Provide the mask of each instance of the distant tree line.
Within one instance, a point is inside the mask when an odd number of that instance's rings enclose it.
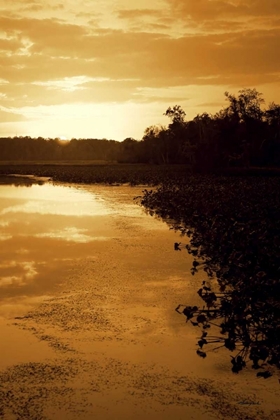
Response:
[[[27,136],[25,137],[0,138],[0,160],[4,161],[8,160],[23,161],[57,161],[68,160],[72,161],[83,160],[107,160],[105,161],[118,160],[120,146],[119,142],[112,140],[84,139],[73,139],[70,141],[63,141],[59,138],[51,139],[45,139],[41,137],[33,138]]]
[[[280,167],[280,105],[271,102],[266,110],[261,108],[264,103],[263,95],[255,89],[246,88],[239,91],[237,96],[225,92],[227,106],[214,115],[206,113],[198,114],[192,121],[187,121],[185,111],[178,105],[168,108],[164,114],[171,120],[167,127],[159,126],[151,126],[146,129],[142,140],[138,141],[132,138],[128,138],[121,142],[110,140],[84,139],[65,141],[58,139],[31,138],[27,137],[0,138],[0,160],[97,160],[116,161],[122,163],[180,164],[187,164],[196,171],[210,172],[218,168],[240,167],[245,168],[253,166],[264,167]]]

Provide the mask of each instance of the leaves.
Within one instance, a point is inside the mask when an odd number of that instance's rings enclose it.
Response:
[[[187,251],[195,257],[190,271],[194,276],[200,267],[207,273],[209,281],[204,280],[197,293],[204,302],[195,312],[196,318],[192,322],[195,327],[200,326],[204,332],[216,325],[220,332],[219,343],[237,356],[242,356],[244,362],[251,358],[254,369],[259,369],[261,361],[280,368],[280,330],[279,326],[280,312],[280,269],[279,265],[280,245],[280,220],[279,216],[280,200],[280,177],[223,177],[198,176],[190,177],[183,182],[161,186],[146,198],[145,205],[154,209],[158,215],[174,220],[178,231],[184,234],[189,231],[190,242],[186,246]],[[243,365],[236,360],[232,370],[238,373]],[[194,313],[190,310],[189,316],[193,317]],[[208,347],[212,341],[207,340]]]
[[[198,344],[201,349],[205,343],[206,344],[207,344],[207,340],[203,338],[202,339],[198,341]]]
[[[197,322],[200,323],[205,323],[207,320],[206,316],[203,314],[201,314],[197,316]]]
[[[197,306],[186,306],[182,312],[186,317],[187,319],[187,321],[195,316],[194,315],[194,314],[197,310],[198,309]]]
[[[264,377],[262,378],[266,379],[272,376],[272,373],[268,371],[263,371],[265,372],[259,372],[257,373],[257,377]]]
[[[204,352],[198,349],[196,352],[198,355],[199,356],[203,358],[206,358],[207,354]]]
[[[235,373],[239,373],[246,365],[246,363],[242,356],[238,355],[237,357],[233,357],[231,356],[232,359],[231,362],[233,366],[232,367],[232,372]]]
[[[235,344],[235,340],[233,339],[228,338],[224,340],[224,343],[225,347],[231,351],[235,350],[236,346]]]

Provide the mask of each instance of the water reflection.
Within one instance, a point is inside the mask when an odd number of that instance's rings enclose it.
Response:
[[[8,184],[6,179],[0,183],[0,239],[1,243],[0,252],[0,288],[2,304],[4,300],[17,299],[24,296],[40,296],[56,287],[67,276],[79,259],[89,256],[93,257],[95,247],[104,247],[111,234],[112,216],[114,209],[108,207],[99,194],[90,193],[81,189],[59,185],[55,186],[49,183],[23,185],[19,186]]]
[[[91,216],[109,214],[113,212],[107,208],[100,196],[88,193],[83,190],[75,189],[70,187],[60,186],[54,186],[51,184],[45,184],[41,185],[32,185],[28,188],[26,187],[17,188],[13,185],[0,185],[1,191],[1,199],[12,199],[10,207],[5,203],[4,208],[0,207],[0,215],[11,213],[36,213],[44,215],[56,214],[57,215],[82,216]]]
[[[89,242],[95,240],[106,240],[107,238],[103,236],[98,236],[94,237],[87,234],[85,233],[89,230],[85,229],[79,229],[75,227],[66,227],[66,228],[58,230],[53,230],[47,233],[45,233],[37,234],[36,237],[44,237],[62,239],[68,241],[72,241],[80,243],[84,243]]]
[[[49,178],[42,177],[38,177],[31,175],[19,175],[15,174],[13,175],[5,175],[7,176],[2,175],[0,178],[0,184],[5,184],[17,186],[24,186],[29,187],[35,184],[39,185],[43,185],[44,183],[45,182],[49,180]]]

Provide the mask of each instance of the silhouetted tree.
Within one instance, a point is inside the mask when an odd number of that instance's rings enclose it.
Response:
[[[192,121],[186,121],[186,113],[179,104],[167,109],[164,114],[171,121],[167,127],[152,125],[145,130],[142,140],[138,141],[130,137],[121,142],[103,139],[74,139],[62,142],[59,138],[49,139],[25,137],[1,138],[0,142],[1,160],[90,160],[103,160],[136,163],[167,164],[186,163],[196,172],[212,172],[221,168],[259,166],[280,166],[280,106],[272,102],[267,109],[262,109],[264,102],[262,95],[255,89],[246,89],[238,90],[237,96],[225,91],[227,106],[213,116],[207,113],[198,114]]]

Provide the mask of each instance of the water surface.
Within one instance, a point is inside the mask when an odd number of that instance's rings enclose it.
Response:
[[[107,206],[99,193],[91,193],[85,190],[61,185],[54,186],[50,183],[33,184],[26,181],[27,185],[22,186],[0,184],[0,261],[1,314],[5,309],[5,304],[11,306],[12,301],[19,302],[21,298],[38,297],[50,292],[62,279],[78,260],[92,255],[92,243],[98,241],[104,243],[111,238],[112,230],[112,222],[111,218],[115,211]]]
[[[0,331],[1,335],[0,356],[0,409],[7,419],[89,420],[93,418],[116,419],[180,420],[185,418],[198,420],[227,419],[275,419],[279,417],[280,388],[277,377],[257,380],[249,368],[236,377],[230,372],[229,351],[210,352],[205,360],[196,355],[198,331],[174,310],[179,303],[202,305],[197,292],[204,274],[190,275],[192,260],[187,253],[173,252],[173,244],[181,239],[165,223],[146,215],[144,211],[134,203],[133,198],[141,193],[141,188],[67,185],[22,179],[9,184],[7,179],[0,182]]]

